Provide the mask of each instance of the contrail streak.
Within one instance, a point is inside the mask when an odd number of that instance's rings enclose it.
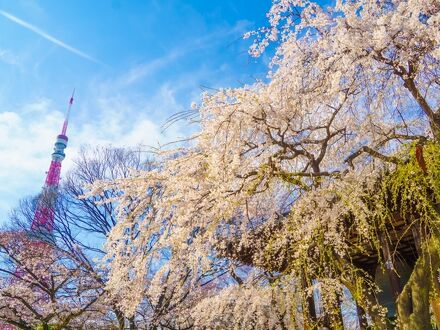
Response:
[[[75,48],[52,36],[35,26],[26,22],[15,16],[7,12],[0,10],[0,14],[6,18],[37,34],[55,44],[81,57],[96,63],[100,63],[99,61]]]

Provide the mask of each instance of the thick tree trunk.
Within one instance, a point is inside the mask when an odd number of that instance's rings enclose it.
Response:
[[[431,329],[431,317],[429,309],[430,304],[429,299],[431,285],[429,277],[430,270],[429,255],[420,257],[414,268],[411,276],[408,282],[405,286],[397,301],[397,310],[399,318],[399,325],[402,330],[426,330]],[[436,261],[437,266],[438,268],[438,257]]]
[[[423,252],[416,263],[410,278],[403,290],[397,301],[397,307],[399,319],[399,325],[402,330],[424,330],[432,329],[431,325],[430,302],[435,313],[440,295],[440,285],[437,271],[440,267],[440,257],[438,248],[439,242],[437,238],[432,238],[423,245]],[[440,323],[436,325],[440,329]]]

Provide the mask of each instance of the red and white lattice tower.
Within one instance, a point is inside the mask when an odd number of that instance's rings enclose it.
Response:
[[[54,151],[52,154],[52,158],[43,189],[38,202],[37,207],[31,226],[31,231],[45,232],[50,234],[53,230],[54,226],[54,213],[53,209],[56,198],[60,180],[61,164],[65,157],[64,149],[67,147],[68,138],[66,134],[70,112],[74,99],[74,90],[69,102],[65,118],[61,132],[57,137],[54,147]]]

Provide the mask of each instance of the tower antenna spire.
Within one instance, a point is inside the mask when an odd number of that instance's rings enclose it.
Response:
[[[74,100],[75,88],[74,88],[70,99],[69,102],[65,117],[65,118],[62,129],[61,134],[62,135],[66,135],[66,134],[68,123],[69,118],[72,105],[73,105]]]

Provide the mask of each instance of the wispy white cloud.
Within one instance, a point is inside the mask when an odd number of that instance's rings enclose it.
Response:
[[[93,62],[101,64],[100,62],[91,56],[75,48],[56,38],[46,32],[35,26],[5,11],[0,10],[0,15],[1,15],[13,22],[37,34],[58,46],[63,48],[81,57]]]
[[[120,83],[123,86],[127,86],[132,84],[140,80],[145,77],[153,74],[159,70],[165,67],[170,63],[174,61],[184,54],[185,52],[181,50],[176,50],[170,52],[164,56],[160,57],[139,65],[135,67],[128,71],[129,72],[122,77],[121,76]]]
[[[10,51],[5,49],[0,49],[0,61],[2,61],[2,62],[16,66],[21,66],[20,60],[19,60],[18,56],[17,56]]]
[[[216,45],[220,42],[224,42],[228,38],[232,36],[239,38],[247,31],[252,23],[245,20],[241,20],[231,27],[224,27],[201,37],[191,39],[189,42],[182,42],[182,44],[177,46],[164,55],[140,64],[132,68],[128,73],[121,77],[119,82],[121,86],[127,86],[137,82],[153,74],[162,69],[171,63],[185,56],[202,49],[207,49]]]

